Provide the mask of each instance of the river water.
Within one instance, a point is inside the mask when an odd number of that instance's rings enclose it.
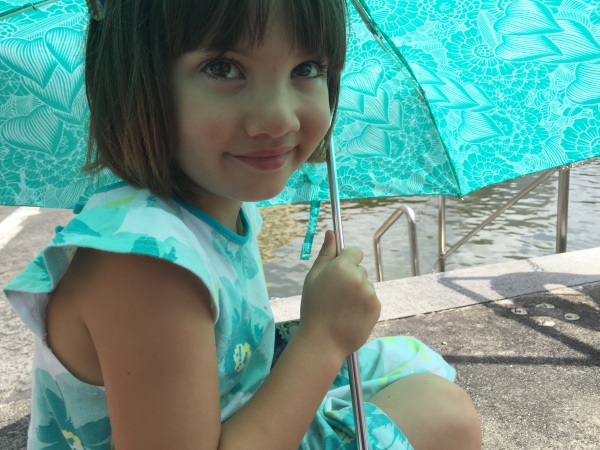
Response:
[[[447,258],[446,271],[480,265],[553,254],[555,250],[558,175],[555,174]],[[310,208],[305,204],[261,208],[265,226],[259,240],[270,297],[283,297],[300,294],[304,278],[321,246],[325,230],[333,228],[329,204],[323,203],[311,258],[308,262],[299,260]],[[436,270],[438,199],[423,197],[354,200],[342,202],[344,235],[346,244],[361,247],[366,255],[363,262],[372,281],[376,281],[373,245],[373,235],[401,203],[410,205],[418,216],[417,233],[420,273],[426,274]],[[600,159],[571,169],[567,252],[600,246]],[[446,202],[446,231],[448,247],[455,243],[535,179],[536,174],[475,191],[463,199],[448,198]],[[381,240],[384,275],[386,280],[411,276],[406,219],[402,216]]]

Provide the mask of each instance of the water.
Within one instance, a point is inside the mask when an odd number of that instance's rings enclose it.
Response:
[[[555,250],[557,198],[557,175],[556,173],[446,259],[446,271],[450,270],[553,254]],[[323,241],[325,230],[333,228],[329,205],[325,203],[321,211],[311,261],[301,261],[299,257],[309,212],[308,204],[262,208],[264,227],[259,240],[269,292],[272,297],[283,297],[301,294],[303,281]],[[409,204],[418,215],[417,231],[420,271],[421,275],[434,271],[437,254],[437,198],[413,197],[412,198],[374,199],[342,202],[344,232],[346,244],[361,247],[365,254],[363,265],[367,268],[371,281],[376,280],[372,241],[374,233],[401,203]],[[600,246],[600,160],[571,169],[568,237],[567,252]],[[446,199],[446,233],[448,246],[454,244],[538,176],[532,175],[479,190],[462,199]],[[402,216],[381,240],[385,280],[410,277],[410,263],[406,220]]]

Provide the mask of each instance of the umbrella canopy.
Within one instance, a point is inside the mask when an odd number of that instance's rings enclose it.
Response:
[[[336,144],[341,198],[422,195],[463,196],[476,189],[516,177],[600,155],[600,95],[596,88],[600,74],[600,0],[562,2],[555,0],[351,0],[348,55],[334,137]],[[35,2],[0,0],[0,204],[68,207],[109,179],[92,182],[79,171],[85,156],[88,111],[83,86],[83,39],[89,15],[84,0],[48,0]],[[275,204],[328,199],[327,167],[317,165],[301,167],[280,196],[262,204]],[[383,47],[373,37],[373,28],[381,35]],[[364,10],[364,22],[353,3]]]
[[[509,0],[354,0],[363,9],[367,20],[382,38],[383,46],[378,45],[356,11],[351,8],[348,61],[342,83],[342,91],[335,136],[338,146],[341,198],[423,195],[464,196],[477,189],[528,174],[595,157],[600,155],[600,92],[597,88],[600,80],[600,1]],[[425,103],[418,91],[424,92]]]

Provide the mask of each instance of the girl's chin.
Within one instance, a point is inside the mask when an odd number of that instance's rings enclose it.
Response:
[[[280,173],[279,176],[269,177],[265,175],[244,180],[234,186],[216,186],[216,190],[208,187],[198,186],[196,194],[198,198],[209,197],[225,199],[244,202],[259,202],[269,200],[279,195],[284,189],[291,176],[286,173]]]
[[[284,189],[288,180],[287,178],[286,180],[278,183],[273,183],[267,186],[263,186],[260,190],[256,185],[253,189],[249,189],[242,193],[244,201],[251,202],[257,202],[269,200],[278,196]]]
[[[242,196],[241,200],[245,202],[259,202],[269,200],[278,196],[283,190],[284,186],[282,186],[281,189],[269,191],[256,192],[256,193],[249,192]]]

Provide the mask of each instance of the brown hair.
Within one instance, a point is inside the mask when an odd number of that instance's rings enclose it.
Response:
[[[88,29],[85,70],[86,92],[91,114],[87,157],[85,170],[94,175],[107,168],[130,185],[148,189],[161,197],[176,193],[186,198],[192,187],[191,181],[176,165],[174,155],[177,144],[172,78],[173,63],[181,55],[200,47],[221,52],[231,49],[244,37],[249,37],[252,45],[260,44],[265,35],[272,0],[107,0],[105,18],[101,21],[91,20]],[[300,46],[309,53],[328,58],[328,83],[330,111],[334,114],[338,104],[341,74],[346,52],[346,0],[286,0],[283,7],[293,44]],[[332,128],[308,161],[315,162],[324,160]]]

